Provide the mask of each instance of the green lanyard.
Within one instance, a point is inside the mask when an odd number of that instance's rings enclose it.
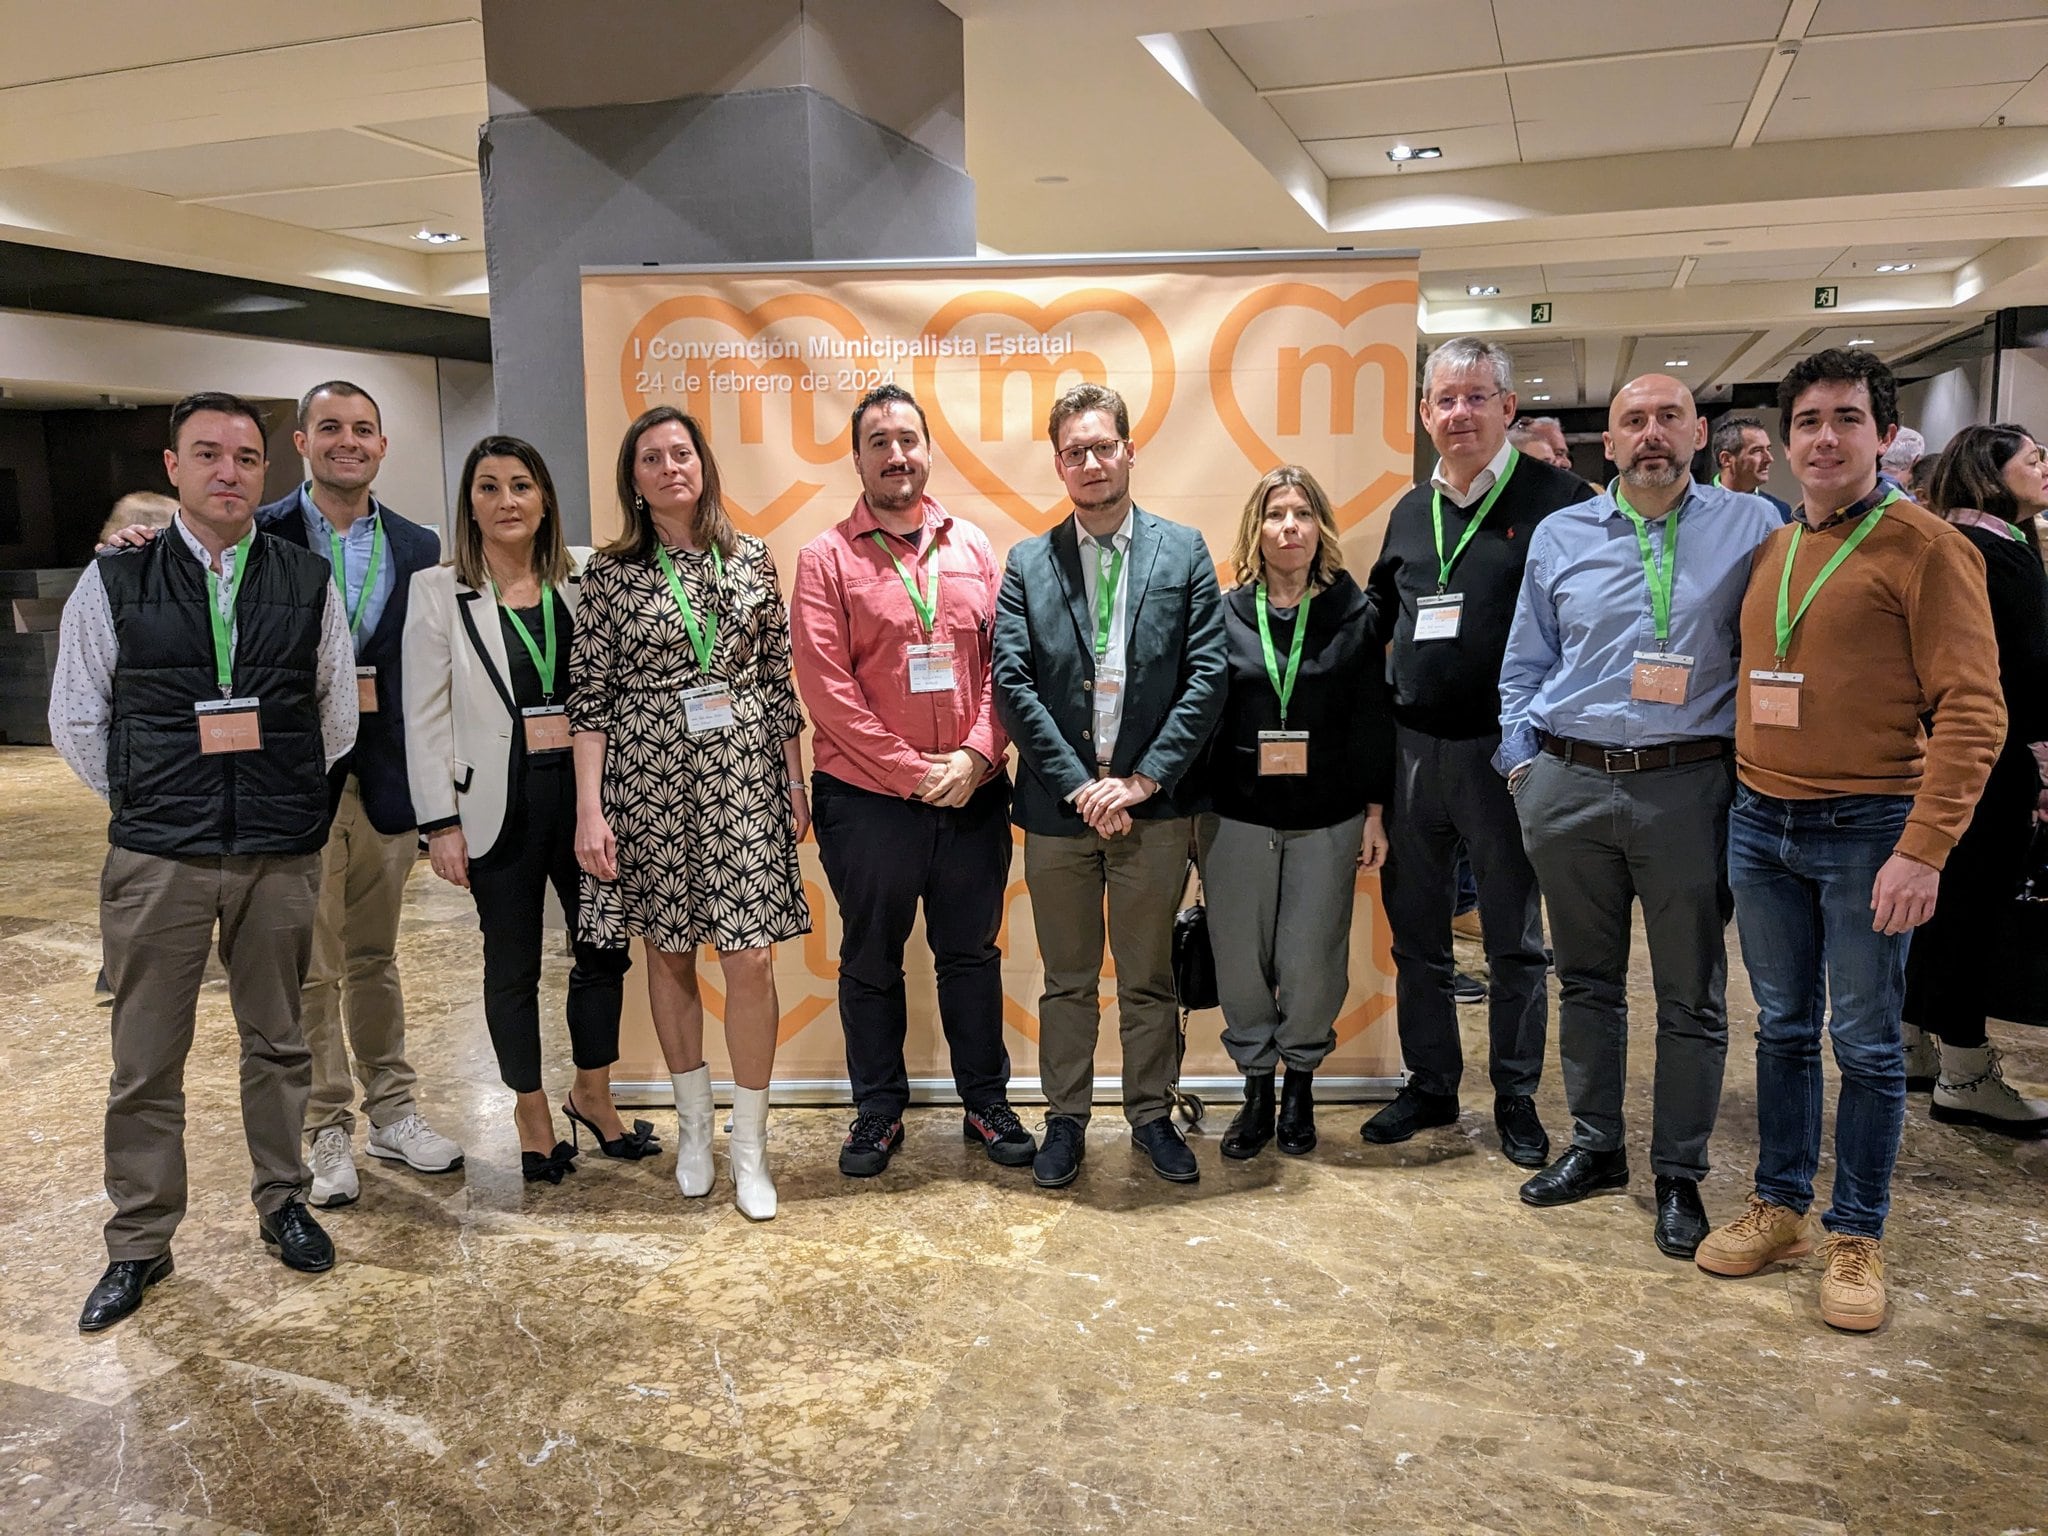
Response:
[[[370,595],[375,586],[384,549],[385,536],[380,517],[373,521],[373,537],[370,557],[364,580],[353,605],[347,609],[348,627],[352,636],[358,634]],[[344,604],[348,604],[345,564],[345,549],[343,536],[329,527],[332,575]]]
[[[1777,660],[1780,665],[1784,662],[1794,630],[1821,588],[1880,522],[1886,508],[1901,497],[1894,489],[1863,517],[1838,550],[1817,573],[1795,613],[1790,607],[1791,574],[1804,528],[1803,522],[1795,522],[1779,586],[1776,614]]]
[[[234,632],[222,611],[221,579],[209,565],[206,571],[208,591],[208,610],[211,626],[217,683],[224,698],[231,697],[234,647]],[[227,582],[226,607],[232,611],[237,605],[239,589],[253,544],[254,527],[234,546],[232,563],[232,573]]]
[[[875,544],[893,563],[927,637],[933,633],[939,610],[940,586],[940,569],[935,559],[939,544],[939,535],[935,530],[924,552],[914,558],[913,564],[924,564],[929,568],[928,595],[920,591],[913,574],[895,554],[880,531],[871,534]]]
[[[1098,586],[1094,640],[1094,655],[1099,659],[1106,654],[1114,605],[1124,563],[1124,552],[1112,543],[1098,547]],[[1106,566],[1101,562],[1100,555],[1106,551],[1111,557]]]
[[[710,613],[705,624],[700,628],[685,589],[666,549],[657,543],[655,552],[680,612],[700,670],[709,674],[718,628],[718,614],[714,611]],[[710,549],[717,581],[723,582],[723,561],[715,542]]]
[[[1257,616],[1266,672],[1279,699],[1281,726],[1285,728],[1291,699],[1297,680],[1304,649],[1312,591],[1305,591],[1297,610],[1287,669],[1283,678],[1270,632],[1267,587],[1261,582],[1256,589]]]
[[[1446,558],[1441,489],[1433,490],[1431,503],[1436,549],[1440,566],[1438,592],[1445,593],[1454,566],[1505,488],[1519,462],[1519,450],[1511,447],[1505,468],[1479,505],[1453,550]]]
[[[1650,593],[1657,642],[1660,652],[1668,649],[1670,633],[1670,612],[1675,581],[1676,555],[1681,507],[1674,507],[1667,520],[1662,561],[1654,555],[1645,519],[1628,504],[1617,480],[1612,493],[1618,509],[1633,524]]]
[[[497,583],[493,579],[491,586],[493,597],[514,627],[532,661],[540,680],[545,702],[551,706],[557,660],[557,640],[554,593],[544,588],[542,597],[543,621],[545,648],[538,647],[517,611],[503,604]]]

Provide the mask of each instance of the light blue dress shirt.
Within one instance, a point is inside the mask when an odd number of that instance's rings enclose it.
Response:
[[[1676,510],[1680,518],[1668,644],[1657,643],[1650,592],[1635,528],[1617,507],[1611,490],[1544,518],[1533,535],[1501,673],[1502,743],[1493,763],[1504,774],[1539,754],[1537,732],[1618,749],[1733,736],[1739,657],[1739,617],[1754,551],[1781,523],[1774,508],[1759,496],[1694,483]],[[1694,659],[1685,702],[1677,704],[1634,700],[1630,690],[1637,652],[1687,654]],[[1647,523],[1653,555],[1663,562],[1670,516]]]
[[[374,540],[382,509],[372,496],[370,514],[357,519],[343,536],[343,572],[345,588],[344,621],[353,613],[368,572]],[[392,550],[387,539],[374,586],[364,604],[362,619],[353,636],[358,655],[369,636],[374,633],[396,585],[396,568]],[[302,484],[298,493],[301,512],[306,524],[309,548],[332,565],[332,537],[335,530],[313,502],[309,487]]]

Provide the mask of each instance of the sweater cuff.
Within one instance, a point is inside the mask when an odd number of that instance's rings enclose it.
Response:
[[[1947,858],[1955,845],[1956,839],[1947,833],[1909,816],[1893,852],[1940,871],[1944,866]]]

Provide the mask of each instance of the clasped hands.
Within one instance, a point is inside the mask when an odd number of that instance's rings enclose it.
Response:
[[[973,749],[962,747],[948,753],[923,752],[924,758],[932,765],[913,792],[913,797],[929,805],[944,808],[964,807],[981,783],[989,768],[989,762]]]
[[[1098,835],[1106,838],[1124,835],[1131,829],[1130,809],[1150,798],[1159,788],[1157,782],[1144,775],[1135,773],[1128,776],[1100,778],[1087,783],[1073,798],[1074,806],[1090,829]]]

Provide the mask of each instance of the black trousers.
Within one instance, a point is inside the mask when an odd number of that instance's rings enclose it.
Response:
[[[859,1111],[897,1118],[910,1102],[904,1047],[907,1024],[903,955],[921,900],[936,971],[938,1005],[957,1090],[965,1106],[975,1109],[1006,1098],[1010,1065],[1002,1034],[1003,1005],[997,937],[1011,860],[1008,779],[998,778],[978,791],[965,807],[947,809],[868,791],[823,774],[813,774],[813,812],[822,863],[842,916],[838,1001],[854,1101]]]
[[[566,1017],[575,1066],[584,1069],[606,1068],[617,1060],[624,977],[631,964],[630,951],[600,949],[576,940],[580,874],[574,851],[576,812],[574,777],[566,752],[545,764],[526,763],[507,810],[507,823],[487,857],[470,865],[470,881],[484,941],[484,999],[486,1020],[505,1085],[518,1093],[538,1091],[542,1087],[538,991],[542,972],[543,917],[546,887],[552,882],[566,917],[574,959],[567,986]]]

